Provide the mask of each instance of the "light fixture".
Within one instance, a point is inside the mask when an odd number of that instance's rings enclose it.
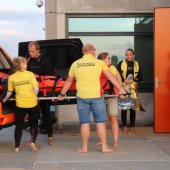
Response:
[[[36,6],[40,7],[39,8],[43,6],[43,0],[36,0]]]

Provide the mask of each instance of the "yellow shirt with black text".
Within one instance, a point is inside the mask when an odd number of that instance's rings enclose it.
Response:
[[[35,94],[34,93],[34,87],[38,87],[38,84],[34,75],[32,72],[24,70],[21,70],[16,72],[10,76],[9,75],[8,84],[8,91],[13,92],[11,91],[15,91],[16,105],[17,107],[24,108],[29,108],[33,107],[37,105],[37,98]]]
[[[86,54],[80,59],[74,62],[71,67],[69,72],[69,76],[73,78],[75,77],[76,78],[76,82],[77,96],[81,98],[97,98],[102,96],[102,90],[100,82],[100,78],[102,71],[104,71],[109,70],[108,66],[101,60],[96,59],[95,57],[89,54]]]

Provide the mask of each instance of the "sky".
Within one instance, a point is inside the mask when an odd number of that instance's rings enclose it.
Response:
[[[45,39],[45,31],[43,30],[45,27],[45,19],[44,4],[43,7],[39,8],[36,5],[36,0],[0,0],[0,46],[2,46],[12,58],[18,56],[18,44],[19,42],[36,40],[41,40]]]

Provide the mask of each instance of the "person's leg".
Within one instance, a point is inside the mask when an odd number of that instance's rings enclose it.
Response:
[[[84,153],[88,152],[88,140],[90,136],[90,128],[89,123],[85,123],[87,124],[82,124],[80,130],[80,132],[82,140],[82,148],[76,151]]]
[[[127,110],[122,110],[121,112],[121,116],[123,129],[123,133],[126,134],[127,134],[127,129],[126,125],[127,121]]]
[[[38,132],[38,117],[39,111],[39,107],[38,105],[32,108],[28,109],[29,117],[30,127],[31,139],[30,146],[32,150],[32,151],[36,151],[38,150],[35,145],[36,140]]]
[[[18,152],[19,152],[20,143],[22,136],[22,130],[24,127],[24,121],[26,114],[23,108],[16,107],[15,110],[15,127],[16,125],[14,133],[15,145],[15,150],[13,151]]]
[[[48,135],[48,143],[49,145],[53,145],[52,141],[53,135],[53,125],[51,116],[50,111],[50,102],[48,101],[41,101],[41,107],[42,117],[44,124],[46,132]]]
[[[13,151],[18,152],[19,152],[20,143],[22,135],[22,128],[20,126],[16,126],[15,129],[14,133],[15,145],[15,150]]]
[[[89,124],[90,120],[90,106],[88,100],[87,98],[87,100],[85,99],[77,98],[77,108],[80,124],[81,125],[80,132],[82,140],[82,147],[78,150],[76,151],[83,153],[89,152],[88,151],[88,140],[90,136],[90,128]]]
[[[110,152],[113,150],[109,148],[108,148],[107,144],[106,133],[106,124],[104,123],[96,123],[97,131],[98,136],[101,142],[102,150],[103,153]]]
[[[118,142],[119,134],[119,127],[118,123],[117,116],[109,116],[110,126],[111,124],[111,129],[114,140],[113,146],[115,147],[119,146]]]
[[[106,119],[106,105],[105,101],[103,97],[100,98],[92,99],[91,98],[91,102],[90,104],[93,115],[94,120],[96,124],[97,129],[97,133],[99,138],[101,142],[102,150],[102,152],[109,152],[113,151],[109,148],[108,148],[107,144],[106,135],[106,123],[105,125]]]
[[[118,98],[116,97],[112,98],[110,98],[106,99],[106,107],[109,121],[111,126],[111,130],[113,137],[114,141],[113,143],[113,147],[117,147],[119,144],[118,145],[119,132],[118,117],[117,119],[118,113]]]
[[[135,131],[135,127],[134,129],[135,125],[136,114],[135,110],[131,109],[130,110],[130,123],[132,135],[133,134],[137,133]]]

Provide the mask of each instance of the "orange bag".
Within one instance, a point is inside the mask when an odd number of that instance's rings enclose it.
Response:
[[[44,97],[48,95],[46,94],[50,92],[55,93],[55,92],[57,93],[61,91],[66,81],[67,80],[61,77],[51,76],[37,76],[37,80],[39,85],[39,89],[43,94]],[[76,91],[76,82],[74,81],[71,86],[69,90],[72,91]]]

